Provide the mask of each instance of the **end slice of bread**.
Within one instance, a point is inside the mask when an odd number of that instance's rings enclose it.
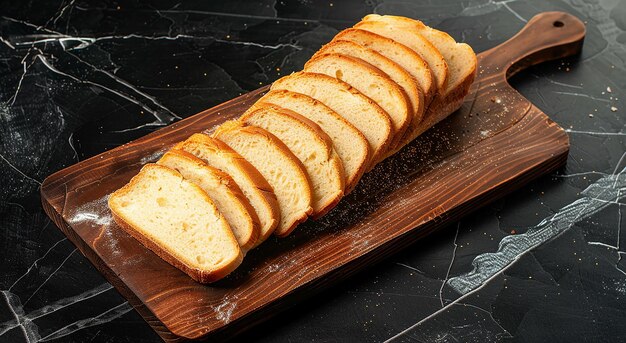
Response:
[[[443,93],[447,87],[448,77],[448,66],[442,54],[434,47],[432,43],[422,36],[417,30],[407,27],[401,27],[385,22],[380,21],[366,20],[356,24],[353,28],[369,31],[391,39],[410,48],[420,55],[427,63],[433,74],[437,85],[438,93]]]
[[[312,205],[312,190],[304,166],[282,141],[267,131],[256,127],[244,126],[237,120],[224,123],[217,128],[214,134],[215,138],[224,142],[251,163],[263,176],[274,189],[280,210],[280,221],[274,233],[280,237],[288,236],[300,222],[304,222],[313,211]]]
[[[255,211],[260,223],[260,234],[255,246],[257,246],[269,237],[278,225],[280,218],[280,211],[274,190],[257,169],[244,158],[226,144],[218,140],[212,138],[204,134],[198,133],[192,135],[186,140],[176,145],[174,149],[185,151],[197,157],[202,160],[210,166],[218,169],[230,175],[242,191]]]
[[[225,276],[235,269],[242,261],[243,255],[235,238],[226,220],[205,192],[198,186],[184,179],[181,174],[166,167],[154,164],[147,164],[129,183],[112,194],[108,201],[114,220],[132,236],[169,263],[185,272],[194,279],[202,283],[213,282]]]
[[[371,156],[369,145],[367,140],[363,134],[349,122],[327,106],[320,102],[306,95],[285,90],[272,90],[264,95],[261,99],[251,107],[250,112],[265,104],[269,104],[279,106],[283,108],[291,110],[307,118],[319,125],[322,130],[331,138],[334,148],[342,162],[345,174],[345,188],[344,193],[348,194],[356,185],[365,171]]]
[[[372,154],[368,166],[370,166],[387,151],[392,137],[392,124],[389,115],[378,105],[372,100],[348,84],[333,77],[324,74],[305,72],[298,72],[275,81],[271,86],[271,90],[286,90],[307,95],[323,103],[356,127],[367,138]]]
[[[312,217],[319,218],[333,208],[343,196],[345,187],[345,175],[342,163],[338,155],[333,148],[332,140],[318,125],[306,118],[290,110],[274,105],[267,104],[258,106],[256,110],[246,112],[239,120],[247,125],[261,128],[269,132],[281,140],[300,161],[304,167],[311,185],[313,198],[312,203],[313,210]]]
[[[241,190],[229,175],[215,168],[209,166],[204,162],[193,155],[180,150],[171,149],[156,163],[177,171],[187,180],[197,185],[204,190],[227,220],[238,242],[243,253],[252,248],[258,239],[260,228],[258,217]]]
[[[349,84],[360,92],[374,101],[388,113],[392,122],[393,131],[393,137],[390,146],[393,147],[404,134],[413,115],[412,107],[410,105],[410,101],[405,91],[386,74],[379,69],[368,63],[363,60],[345,55],[333,53],[321,54],[309,60],[305,65],[305,72],[321,73],[336,78]]]

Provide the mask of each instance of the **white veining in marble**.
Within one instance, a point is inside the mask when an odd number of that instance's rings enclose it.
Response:
[[[472,263],[474,269],[469,273],[451,278],[446,283],[460,293],[467,294],[502,272],[524,255],[536,247],[558,236],[570,228],[577,222],[598,212],[612,204],[617,204],[626,194],[626,167],[617,173],[603,177],[586,188],[582,193],[583,197],[564,207],[556,213],[542,221],[522,234],[506,236],[500,243],[497,253],[484,253],[477,256]]]

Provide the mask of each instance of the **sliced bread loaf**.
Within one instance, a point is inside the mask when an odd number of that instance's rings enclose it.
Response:
[[[368,20],[357,23],[353,28],[369,31],[391,39],[410,48],[420,55],[427,63],[433,74],[437,87],[438,93],[443,93],[446,89],[448,78],[448,66],[442,54],[425,38],[415,29],[393,25],[386,22]]]
[[[280,212],[277,200],[273,190],[270,185],[254,166],[227,145],[204,134],[197,133],[191,136],[186,140],[176,145],[173,149],[183,150],[199,158],[209,165],[226,173],[232,178],[242,191],[255,211],[260,223],[260,233],[255,246],[257,246],[271,235],[277,226],[280,220]]]
[[[183,178],[180,173],[166,167],[154,164],[147,164],[129,183],[112,194],[108,201],[114,220],[128,233],[169,263],[180,269],[199,282],[206,283],[218,280],[233,271],[242,261],[243,255],[235,238],[226,220],[217,209],[213,202],[201,188]]]
[[[335,40],[330,43],[323,46],[312,58],[313,59],[322,54],[339,54],[357,58],[366,62],[377,68],[403,89],[409,100],[414,115],[409,121],[421,121],[425,109],[424,104],[424,97],[420,86],[410,73],[395,62],[381,54],[371,49],[365,47],[357,43],[347,40]]]
[[[331,54],[321,54],[309,60],[305,65],[304,71],[323,74],[336,78],[349,84],[360,92],[374,101],[388,113],[392,122],[393,131],[392,132],[393,137],[390,146],[394,146],[403,135],[407,128],[413,114],[409,99],[405,91],[386,74],[379,69],[368,63],[360,59],[340,54],[329,53]]]
[[[214,137],[224,142],[246,159],[257,169],[274,189],[280,210],[280,221],[274,233],[278,236],[283,237],[291,233],[299,223],[303,222],[313,212],[312,203],[312,192],[305,168],[299,160],[282,141],[267,131],[258,127],[244,126],[240,121],[231,121],[221,124],[214,133]]]
[[[187,180],[197,185],[204,190],[227,220],[244,254],[255,245],[259,235],[260,225],[256,213],[241,190],[229,175],[215,168],[209,166],[204,162],[193,155],[180,150],[171,149],[156,163],[177,171]]]
[[[272,85],[271,90],[286,90],[307,95],[323,103],[356,127],[367,138],[373,156],[368,163],[368,167],[386,152],[392,137],[392,124],[388,114],[376,103],[348,84],[335,78],[324,74],[304,72],[298,72],[275,81]]]
[[[341,159],[345,174],[345,188],[344,193],[348,194],[356,185],[365,171],[370,158],[370,150],[368,142],[364,135],[355,127],[349,122],[327,106],[320,102],[306,95],[284,90],[272,90],[263,96],[250,110],[253,110],[264,104],[273,104],[293,111],[315,122],[331,139],[335,150]]]
[[[319,218],[335,206],[343,196],[345,187],[345,175],[342,163],[338,155],[335,151],[330,137],[316,124],[310,120],[290,110],[274,105],[266,104],[258,106],[256,110],[246,112],[240,119],[244,124],[264,129],[280,139],[300,161],[305,168],[311,185],[313,198],[312,203],[313,210],[312,217]]]

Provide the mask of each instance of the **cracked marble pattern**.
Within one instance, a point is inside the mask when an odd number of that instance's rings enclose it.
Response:
[[[51,173],[259,87],[302,67],[311,54],[340,30],[351,25],[368,12],[400,14],[418,18],[483,51],[511,37],[536,13],[552,10],[568,11],[586,21],[588,32],[582,56],[535,66],[511,80],[516,88],[569,132],[572,146],[567,166],[410,247],[404,252],[297,306],[240,338],[258,341],[413,341],[424,342],[513,341],[626,341],[626,239],[623,235],[626,186],[626,107],[623,102],[626,79],[626,2],[620,0],[454,0],[432,1],[377,0],[317,1],[312,0],[91,2],[78,0],[35,1],[0,3],[0,264],[0,342],[60,341],[65,342],[158,342],[158,337],[134,310],[54,226],[40,208],[38,190],[42,180]]]

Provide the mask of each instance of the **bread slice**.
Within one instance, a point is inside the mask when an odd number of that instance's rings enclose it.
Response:
[[[391,141],[392,125],[389,116],[379,105],[348,84],[328,75],[306,72],[298,72],[275,81],[271,86],[271,90],[287,90],[307,95],[323,103],[356,127],[367,139],[372,153],[368,166],[372,165],[378,158],[384,156]]]
[[[193,155],[183,151],[172,149],[164,154],[157,164],[162,165],[177,171],[187,180],[199,186],[213,200],[219,211],[223,214],[230,226],[244,254],[255,245],[259,235],[260,225],[256,213],[240,189],[229,175],[215,168],[209,166],[204,162]]]
[[[395,62],[413,76],[413,77],[419,85],[424,97],[424,108],[429,105],[437,90],[432,72],[427,64],[418,53],[404,45],[386,37],[374,33],[369,31],[351,28],[339,32],[332,41],[351,41],[380,54]]]
[[[282,141],[264,129],[244,125],[236,120],[221,124],[214,133],[214,137],[224,142],[240,154],[257,169],[274,189],[280,210],[280,222],[274,233],[279,237],[283,237],[291,233],[299,223],[304,222],[313,211],[312,205],[312,190],[304,166]]]
[[[202,160],[210,166],[218,169],[230,175],[242,191],[252,207],[254,208],[260,223],[260,232],[255,246],[257,246],[269,237],[278,225],[280,218],[280,212],[275,194],[272,188],[259,171],[240,155],[223,142],[214,139],[204,134],[198,133],[192,135],[186,140],[176,145],[173,149],[183,150],[197,157]]]
[[[392,122],[393,131],[392,132],[393,137],[390,146],[394,146],[403,135],[407,128],[413,114],[409,99],[405,91],[386,74],[379,69],[368,63],[360,59],[351,57],[346,55],[329,53],[331,54],[321,54],[311,59],[305,64],[304,71],[309,72],[325,74],[336,78],[349,84],[360,92],[374,101],[388,113]]]
[[[448,34],[425,25],[420,21],[404,17],[385,15],[384,16],[372,14],[365,17],[364,21],[386,23],[402,29],[406,29],[418,33],[431,42],[443,56],[448,66],[448,82],[444,91],[439,93],[427,110],[425,122],[420,125],[410,132],[400,146],[406,144],[459,108],[468,92],[475,78],[477,67],[477,58],[471,47],[464,43],[458,43]]]
[[[109,198],[108,203],[116,223],[132,236],[167,262],[180,269],[199,282],[206,283],[218,280],[233,271],[242,261],[243,255],[228,223],[205,192],[198,186],[184,179],[180,173],[166,167],[154,164],[147,164],[141,170],[129,183],[112,194]]]
[[[333,208],[343,196],[345,187],[345,175],[342,163],[332,144],[332,140],[318,125],[293,111],[274,105],[267,104],[258,106],[256,110],[246,112],[240,119],[244,124],[264,129],[280,139],[301,162],[305,169],[312,188],[312,196],[313,218],[319,218]]]
[[[427,63],[433,74],[437,87],[438,93],[443,93],[446,89],[448,78],[448,66],[442,54],[434,47],[432,43],[425,38],[414,28],[394,25],[386,22],[380,21],[366,20],[356,24],[354,28],[366,30],[391,39],[410,48],[420,55]]]
[[[364,135],[355,127],[349,122],[327,106],[320,102],[306,95],[284,90],[272,90],[264,95],[250,110],[253,110],[265,104],[273,104],[293,111],[305,117],[319,125],[322,130],[331,138],[334,148],[342,162],[345,174],[345,188],[344,193],[348,194],[356,185],[365,171],[370,159],[370,150],[368,142]]]
[[[381,71],[393,81],[398,84],[408,97],[414,116],[409,121],[420,121],[425,110],[423,93],[415,78],[412,77],[410,73],[395,62],[375,51],[365,47],[357,43],[347,40],[335,40],[330,43],[323,46],[312,58],[313,59],[322,54],[340,54],[356,58],[364,61],[379,69]]]

